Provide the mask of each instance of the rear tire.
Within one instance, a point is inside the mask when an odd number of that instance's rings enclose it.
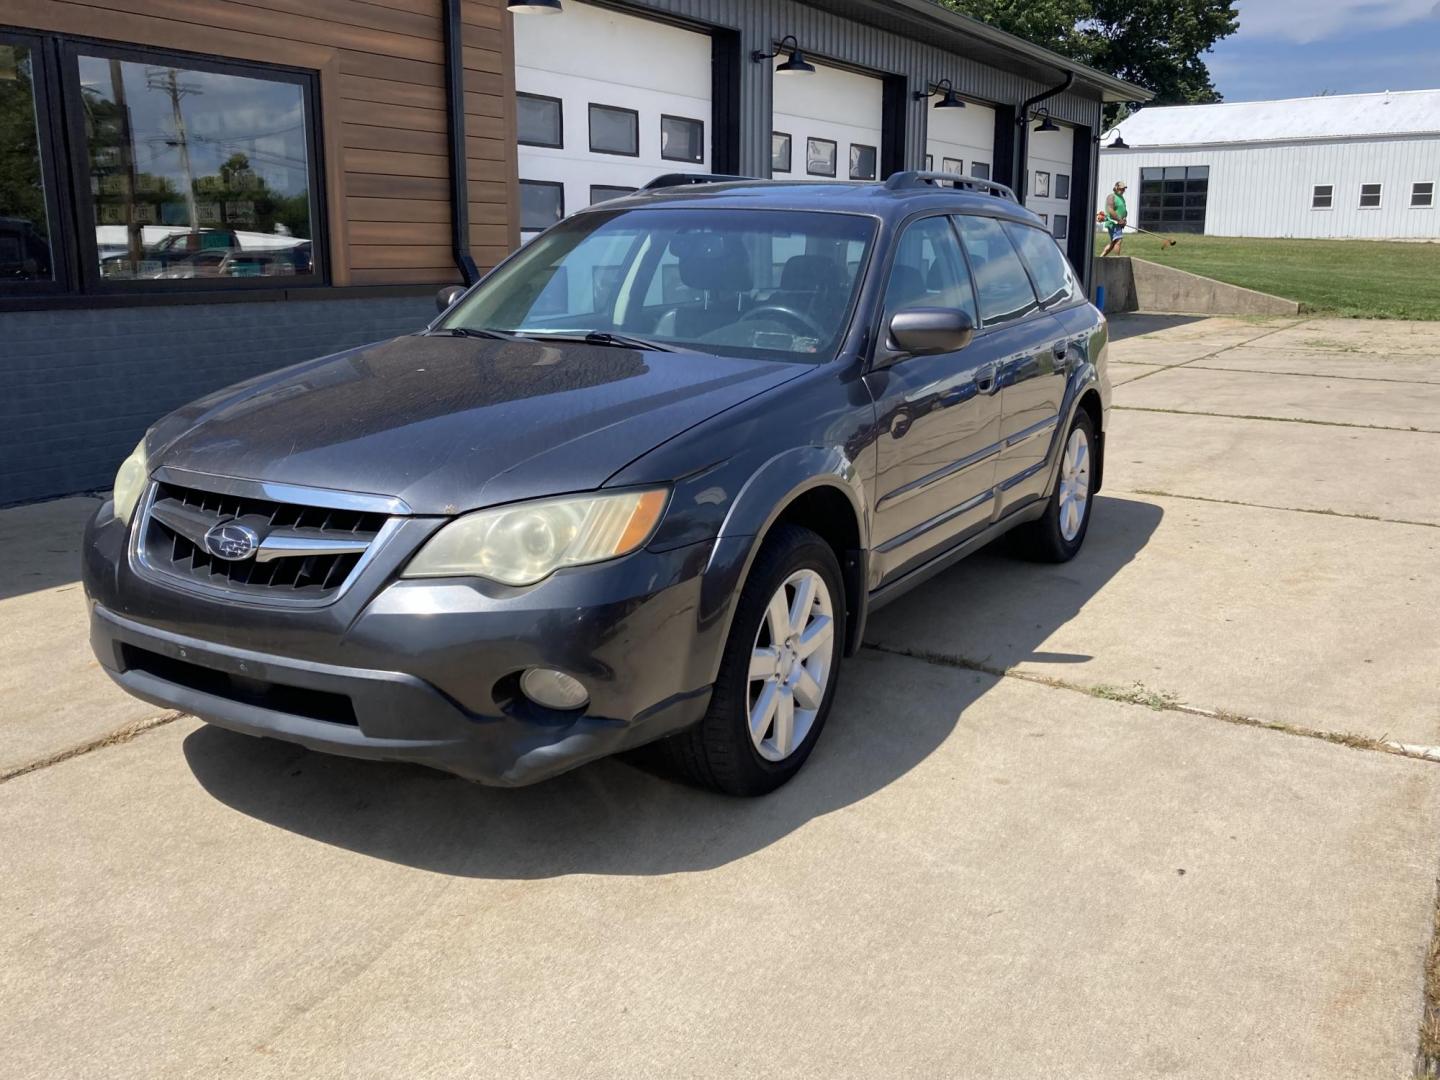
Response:
[[[1041,517],[1016,529],[1013,535],[1020,553],[1038,561],[1061,563],[1071,560],[1079,551],[1087,534],[1093,502],[1092,485],[1096,441],[1093,422],[1088,412],[1083,408],[1078,411],[1061,447],[1061,460],[1054,490]]]
[[[833,550],[815,531],[781,524],[767,538],[741,591],[708,712],[699,724],[660,743],[659,748],[669,768],[691,782],[733,796],[759,796],[777,789],[799,771],[815,745],[833,703],[842,651],[845,599],[840,567]]]

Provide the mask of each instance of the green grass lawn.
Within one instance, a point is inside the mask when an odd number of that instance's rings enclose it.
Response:
[[[1350,240],[1343,241],[1233,238],[1176,234],[1176,246],[1163,248],[1155,236],[1127,232],[1122,253],[1301,302],[1304,311],[1349,317],[1440,320],[1440,244]],[[1103,251],[1104,239],[1097,235],[1095,252]]]

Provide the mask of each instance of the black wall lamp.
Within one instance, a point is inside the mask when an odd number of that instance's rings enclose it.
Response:
[[[766,53],[760,50],[751,51],[752,62],[761,62],[775,58],[788,50],[789,58],[774,67],[774,73],[780,75],[814,73],[816,68],[806,60],[795,36],[787,35],[780,40],[774,51]]]
[[[1034,130],[1038,132],[1058,132],[1062,129],[1052,121],[1048,109],[1042,107],[1036,111],[1034,115],[1042,118],[1042,122],[1036,126]]]
[[[543,14],[550,15],[563,13],[562,0],[508,0],[507,10],[514,14]]]
[[[913,100],[920,101],[938,95],[940,99],[933,108],[965,108],[965,102],[957,96],[949,79],[945,78],[931,84],[924,90],[917,90],[913,92]]]

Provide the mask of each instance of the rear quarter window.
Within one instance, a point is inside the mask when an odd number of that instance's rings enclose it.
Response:
[[[1039,304],[1029,276],[1012,242],[999,222],[993,218],[962,215],[954,218],[974,279],[983,327],[1019,319],[1036,310]]]
[[[1079,293],[1078,281],[1068,260],[1063,254],[1050,233],[1028,225],[1014,222],[1004,222],[1003,228],[1013,241],[1029,271],[1041,303],[1045,307],[1063,305],[1073,300]]]

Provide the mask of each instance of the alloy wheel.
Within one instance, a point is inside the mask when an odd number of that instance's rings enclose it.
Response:
[[[814,570],[802,569],[789,576],[770,599],[753,645],[749,669],[748,722],[752,742],[760,755],[771,762],[783,761],[803,744],[819,712],[831,674],[835,624],[832,597],[823,577]]]
[[[1067,442],[1062,460],[1059,494],[1058,522],[1063,539],[1068,542],[1074,541],[1079,534],[1085,518],[1090,490],[1090,458],[1088,438],[1083,428],[1077,426],[1071,433]]]

